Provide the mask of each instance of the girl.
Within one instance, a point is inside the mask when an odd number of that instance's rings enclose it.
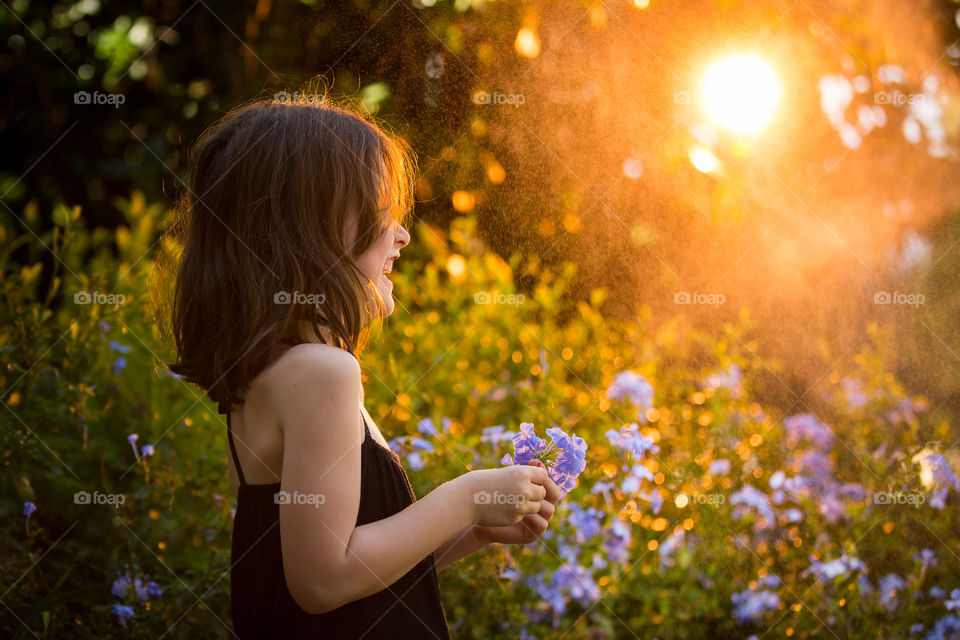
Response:
[[[371,322],[393,312],[392,284],[387,275],[411,237],[401,223],[412,206],[413,163],[408,147],[350,109],[329,103],[276,103],[260,100],[235,109],[201,136],[190,156],[190,190],[183,202],[183,246],[175,286],[173,328],[179,360],[169,368],[204,389],[227,417],[231,478],[237,494],[231,557],[232,619],[239,638],[450,638],[436,572],[493,542],[525,544],[544,534],[561,493],[540,464],[468,471],[417,500],[402,466],[364,406],[360,356]],[[498,493],[513,499],[490,499]]]

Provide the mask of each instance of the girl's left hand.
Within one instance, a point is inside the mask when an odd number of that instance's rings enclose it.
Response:
[[[552,480],[548,479],[548,483],[544,486],[546,490],[546,497],[541,502],[541,508],[538,513],[525,515],[521,521],[513,525],[502,527],[491,527],[475,525],[475,532],[481,539],[487,543],[495,542],[505,544],[528,544],[540,538],[546,531],[555,511],[555,505],[562,496],[562,492]],[[537,466],[544,466],[539,460],[534,460],[527,464]]]

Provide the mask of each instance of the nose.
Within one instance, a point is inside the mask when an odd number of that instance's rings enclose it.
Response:
[[[409,242],[411,238],[409,233],[406,228],[399,224],[397,224],[397,242],[400,248],[405,247]]]

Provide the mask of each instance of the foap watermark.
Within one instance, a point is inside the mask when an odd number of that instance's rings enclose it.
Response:
[[[525,296],[522,294],[505,294],[495,291],[491,292],[487,291],[483,291],[475,294],[474,299],[475,304],[504,304],[511,305],[518,307],[525,302]]]
[[[875,492],[873,501],[876,505],[911,505],[918,509],[927,500],[922,493],[912,492]]]
[[[682,508],[692,504],[695,505],[705,505],[718,506],[726,503],[726,496],[722,493],[706,493],[696,492],[692,493],[684,492],[678,492],[674,497],[674,502],[677,507]]]
[[[898,91],[886,92],[888,91],[882,91],[874,93],[874,102],[878,105],[888,105],[901,106],[913,104],[922,104],[926,102],[927,98],[926,94],[908,94]]]
[[[725,303],[725,295],[718,293],[702,293],[697,291],[691,292],[683,291],[679,291],[674,293],[674,304],[702,304],[711,305],[717,307]]]
[[[877,291],[874,296],[874,304],[892,304],[909,305],[917,308],[926,301],[924,294],[912,293]]]
[[[125,95],[121,93],[106,93],[98,91],[89,92],[87,91],[78,91],[74,93],[74,104],[81,105],[108,105],[116,108],[125,103]]]
[[[124,504],[126,499],[125,494],[120,494],[102,493],[98,491],[90,492],[81,490],[74,493],[74,503],[78,505],[106,505],[119,506]]]
[[[273,103],[278,104],[319,104],[323,102],[324,96],[320,94],[306,93],[296,91],[292,93],[283,90],[274,94],[273,99]]]
[[[112,305],[117,306],[125,303],[125,296],[121,294],[108,293],[97,291],[81,291],[74,294],[74,303],[80,305],[87,305],[91,304],[104,305]]]
[[[294,291],[295,292],[279,291],[274,294],[274,304],[309,304],[317,306],[325,303],[325,294],[322,293],[312,294]]]
[[[472,100],[475,104],[484,105],[489,105],[493,104],[500,105],[511,105],[517,108],[525,103],[525,94],[502,93],[495,91],[492,93],[480,90],[473,93]]]
[[[522,504],[527,500],[524,494],[505,494],[498,491],[491,492],[485,491],[479,491],[474,493],[474,504]]]
[[[311,505],[315,507],[325,503],[325,494],[316,494],[302,493],[298,491],[290,492],[284,491],[280,491],[274,494],[274,503],[280,505]]]

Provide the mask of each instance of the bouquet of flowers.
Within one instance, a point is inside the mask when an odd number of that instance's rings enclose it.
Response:
[[[519,432],[513,437],[514,453],[505,455],[501,461],[503,465],[517,464],[524,465],[538,459],[547,470],[550,478],[557,484],[564,496],[577,485],[577,478],[585,468],[587,444],[583,439],[573,434],[568,435],[561,428],[555,427],[548,428],[546,432],[550,439],[549,443],[535,434],[533,423],[521,423]]]

